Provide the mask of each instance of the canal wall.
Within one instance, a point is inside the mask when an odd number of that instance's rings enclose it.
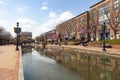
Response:
[[[95,53],[103,55],[108,55],[113,56],[111,55],[116,56],[114,55],[119,56],[120,56],[120,50],[110,49],[106,48],[106,51],[102,51],[102,48],[95,47],[81,46],[77,46],[65,45],[61,45],[60,47],[57,45],[47,45],[46,47],[48,48],[53,47],[60,48],[64,48],[77,49],[81,51],[88,51],[86,52],[91,53],[95,54],[93,53],[97,54]],[[41,46],[40,44],[39,46]]]
[[[19,50],[20,50],[20,54],[19,67],[19,71],[18,80],[24,80],[24,77],[23,68],[22,55],[22,51],[21,46]]]
[[[91,61],[94,63],[97,63],[95,62],[97,59],[97,62],[102,63],[104,63],[104,59],[106,61],[106,65],[113,65],[111,66],[106,66],[110,69],[112,69],[118,64],[120,64],[120,55],[118,54],[113,53],[109,52],[111,53],[107,52],[97,51],[92,50],[88,50],[76,48],[65,47],[51,46],[47,46],[48,50],[47,49],[47,53],[52,55],[55,56],[56,60],[59,62],[66,62],[67,60],[71,62],[73,61],[78,62],[76,61],[80,62],[79,61],[83,59],[81,58],[86,58],[86,61]],[[96,59],[92,59],[91,57],[96,57]],[[120,65],[119,68],[120,70]],[[52,50],[49,50],[50,49]],[[90,60],[89,59],[90,57]],[[68,60],[69,59],[71,60]]]
[[[106,49],[108,50],[105,52],[103,52],[101,48],[94,48],[77,46],[65,46],[61,45],[63,46],[53,45],[47,45],[45,49],[40,46],[36,49],[39,51],[40,49],[44,55],[49,56],[55,59],[57,63],[61,64],[61,65],[70,69],[78,73],[78,75],[79,75],[85,78],[84,80],[89,80],[87,79],[93,80],[97,80],[99,79],[104,80],[102,79],[106,78],[110,80],[120,80],[119,73],[120,75],[120,53],[113,50],[112,49],[110,50]]]
[[[107,68],[113,70],[117,65],[119,70],[120,70],[120,54],[114,53],[111,51],[104,52],[102,51],[103,50],[99,51],[95,49],[93,50],[85,49],[78,47],[62,46],[61,47],[54,45],[47,45],[45,51],[43,50],[45,53],[47,55],[56,59],[57,62],[66,62],[64,63],[69,62],[67,63],[71,62],[69,63],[73,62],[75,63],[84,60],[82,61],[86,61],[86,63],[90,61],[95,64],[97,60],[98,63],[100,63],[99,66],[104,66],[100,64],[104,64],[103,63],[107,65],[108,65]],[[39,47],[41,47],[40,45]]]
[[[76,72],[78,72],[78,74],[83,76],[85,79],[86,80],[87,80],[87,78],[91,79],[92,80],[98,80],[98,78],[99,77],[100,79],[101,77],[101,79],[105,77],[105,75],[108,79],[112,80],[116,80],[118,76],[119,78],[120,68],[120,55],[118,54],[106,52],[92,50],[88,50],[77,48],[66,47],[52,46],[47,46],[46,51],[45,55],[46,54],[53,54],[53,55],[58,63],[59,63],[68,68]],[[95,75],[97,76],[99,76],[97,77],[95,77]]]

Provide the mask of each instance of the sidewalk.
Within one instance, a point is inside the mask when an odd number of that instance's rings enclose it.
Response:
[[[61,47],[66,47],[78,49],[88,50],[93,51],[103,52],[102,49],[103,48],[97,47],[91,47],[87,46],[75,45],[61,45]],[[108,53],[114,55],[120,55],[120,50],[118,50],[110,48],[106,48],[106,53]],[[57,45],[47,45],[50,46],[59,46]]]
[[[20,53],[20,51],[16,51],[15,48],[17,48],[13,45],[3,45],[5,46],[0,46],[0,80],[18,80],[19,65]]]

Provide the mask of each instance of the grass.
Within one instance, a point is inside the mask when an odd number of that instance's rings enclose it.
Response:
[[[111,40],[106,40],[104,41],[108,44],[120,44],[120,39],[115,39]],[[102,40],[94,42],[93,43],[101,44],[102,42]]]

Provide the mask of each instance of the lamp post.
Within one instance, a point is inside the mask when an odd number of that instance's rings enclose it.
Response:
[[[104,24],[102,28],[102,35],[103,33],[102,37],[103,41],[102,44],[102,51],[106,51],[105,46],[105,37],[106,25],[104,21]]]
[[[16,50],[19,50],[18,45],[18,33],[19,35],[18,30],[19,22],[17,22],[16,35],[17,33],[17,39],[16,43],[17,41],[16,46]]]
[[[21,30],[21,28],[19,28],[19,22],[17,22],[17,27],[14,27],[14,31],[17,35],[16,42],[16,50],[19,50],[18,46],[19,44],[19,37]]]

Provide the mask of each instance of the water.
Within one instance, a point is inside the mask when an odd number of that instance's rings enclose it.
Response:
[[[66,68],[61,65],[58,64],[58,62],[57,64],[55,60],[46,56],[41,52],[39,50],[39,52],[35,50],[29,50],[31,51],[23,52],[23,63],[24,75],[24,79],[27,80],[81,80],[83,79],[79,77],[81,76],[79,76],[73,71]]]
[[[93,54],[94,52],[87,52],[79,50],[66,48],[62,49],[61,47],[60,51],[58,48],[54,48],[44,49],[44,50],[40,48],[36,48],[36,50],[32,49],[28,48],[30,49],[25,49],[25,53],[23,48],[23,60],[24,72],[25,80],[120,80],[120,56],[116,56],[97,54],[95,51],[95,54]]]

